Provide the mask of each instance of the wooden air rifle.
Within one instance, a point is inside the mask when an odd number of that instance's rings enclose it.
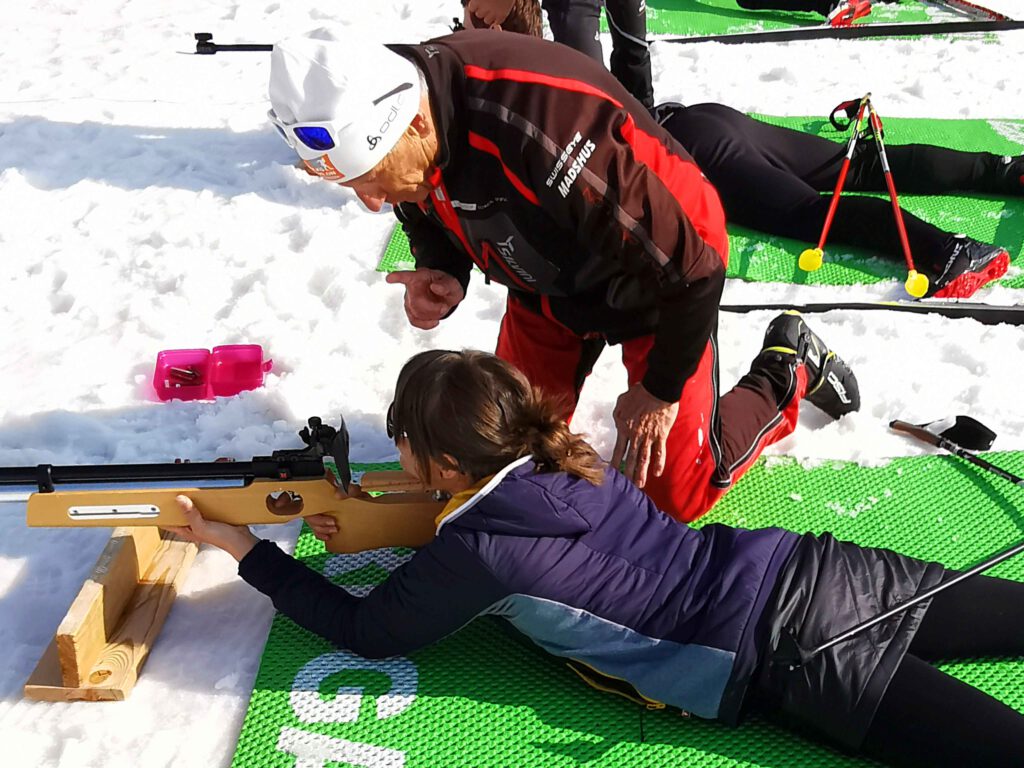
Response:
[[[68,527],[181,526],[186,522],[174,498],[182,494],[190,496],[206,519],[238,525],[282,523],[317,513],[330,514],[338,520],[339,532],[326,543],[328,551],[346,553],[393,546],[420,547],[432,540],[443,502],[425,490],[415,479],[400,471],[368,472],[362,476],[359,491],[339,500],[336,489],[349,493],[353,487],[349,455],[349,436],[343,420],[337,430],[313,416],[299,434],[306,448],[281,450],[247,461],[183,462],[144,464],[13,467],[0,468],[0,486],[35,486],[27,501],[27,524],[31,527]],[[180,481],[217,481],[217,486],[186,485],[162,487]],[[94,490],[68,490],[67,486],[104,485]],[[365,492],[382,491],[372,498]],[[150,482],[154,487],[137,487]]]

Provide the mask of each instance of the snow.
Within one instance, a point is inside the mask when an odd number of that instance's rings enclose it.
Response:
[[[432,333],[413,330],[404,320],[401,291],[373,270],[394,219],[369,213],[347,192],[296,172],[293,156],[265,119],[268,57],[260,52],[191,57],[194,31],[212,31],[217,42],[267,42],[332,24],[351,25],[398,42],[443,34],[459,3],[239,3],[209,0],[156,4],[130,0],[30,0],[5,5],[0,50],[0,466],[249,457],[299,443],[294,433],[311,414],[348,420],[354,461],[392,460],[395,451],[383,432],[383,416],[398,369],[411,354],[430,347],[493,347],[504,291],[475,282],[457,316]],[[46,704],[21,699],[21,688],[107,539],[106,530],[26,529],[23,502],[0,504],[0,642],[8,654],[0,673],[0,737],[6,766],[228,766],[273,611],[267,601],[236,578],[234,561],[218,551],[202,550],[133,693],[123,704]],[[836,41],[748,45],[654,45],[654,67],[658,100],[719,101],[743,110],[774,114],[824,114],[840,100],[870,90],[885,116],[1024,118],[1024,88],[1011,62],[1024,60],[1024,32],[1008,32],[998,40]],[[769,451],[812,460],[836,458],[876,463],[922,450],[885,429],[889,419],[923,420],[967,412],[998,431],[997,449],[1024,449],[1024,417],[1015,399],[1024,333],[1016,328],[901,314],[836,312],[810,318],[815,328],[856,369],[863,395],[863,410],[834,424],[809,411],[792,437]],[[159,349],[261,342],[275,363],[265,388],[211,403],[155,403],[148,382]],[[612,447],[609,407],[624,386],[624,375],[612,349],[589,380],[576,422],[606,455]],[[796,286],[732,284],[725,302],[819,301],[898,297],[895,284],[826,290]],[[720,333],[723,383],[735,382],[753,357],[771,312],[722,316]],[[260,531],[288,547],[298,531],[294,524]],[[994,287],[977,298],[998,303],[1015,303],[1015,292]],[[988,6],[1012,15],[1019,0],[987,0]]]

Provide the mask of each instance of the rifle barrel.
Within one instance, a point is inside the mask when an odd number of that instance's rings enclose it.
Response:
[[[188,480],[251,480],[255,478],[269,478],[274,479],[323,477],[324,470],[320,457],[290,458],[259,458],[238,463],[234,461],[97,465],[73,465],[57,466],[45,464],[23,467],[0,467],[0,486],[36,484],[41,491],[52,490],[53,486],[65,483],[107,483]]]

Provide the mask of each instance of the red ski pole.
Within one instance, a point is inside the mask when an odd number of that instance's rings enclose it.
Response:
[[[869,99],[868,104],[869,119],[885,178],[898,232],[908,271],[907,277],[904,286],[907,293],[916,298],[921,298],[928,292],[929,281],[926,275],[917,272],[914,263],[891,171],[889,166],[882,136],[882,124]]]
[[[854,129],[848,144],[846,154],[839,173],[829,209],[816,247],[803,250],[799,257],[798,266],[805,271],[815,271],[822,266],[823,258],[823,248],[830,229],[857,143],[861,135],[863,117],[870,100],[870,92],[860,100],[855,120]]]

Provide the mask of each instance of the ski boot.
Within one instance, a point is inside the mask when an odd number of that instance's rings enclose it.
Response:
[[[997,165],[995,171],[995,177],[994,192],[1015,195],[1024,195],[1024,155],[1015,157],[1005,156],[997,158]]]
[[[793,355],[806,366],[808,383],[805,399],[834,419],[860,409],[860,396],[857,380],[849,366],[837,355],[808,327],[799,312],[787,311],[773,319],[766,330],[762,353],[774,353],[784,355]]]
[[[837,0],[827,15],[827,23],[833,27],[846,27],[851,26],[854,20],[868,15],[871,11],[871,0]]]
[[[950,236],[945,251],[947,255],[945,264],[935,279],[930,281],[929,290],[925,297],[944,298],[969,298],[981,287],[991,281],[1003,276],[1006,272],[1009,264],[1009,253],[1001,247],[976,241],[962,234]]]

